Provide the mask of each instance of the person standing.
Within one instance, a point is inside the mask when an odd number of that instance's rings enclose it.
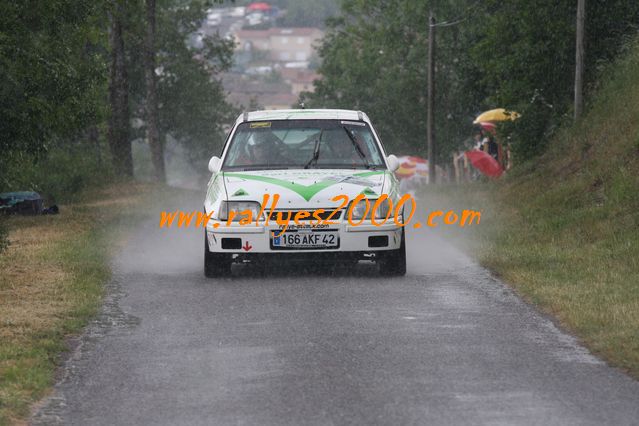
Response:
[[[492,136],[488,135],[483,140],[482,144],[483,150],[496,160],[500,165],[499,145],[495,141]]]

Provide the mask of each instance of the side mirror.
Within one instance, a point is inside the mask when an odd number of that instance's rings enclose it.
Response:
[[[213,156],[210,160],[208,164],[208,168],[211,173],[218,173],[220,170],[221,164],[221,160],[218,156]]]
[[[391,154],[387,156],[387,162],[389,169],[391,172],[395,172],[400,166],[400,164],[399,160],[396,156]]]

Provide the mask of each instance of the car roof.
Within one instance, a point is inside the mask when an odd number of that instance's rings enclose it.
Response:
[[[366,114],[360,111],[336,109],[290,109],[286,110],[269,110],[246,112],[240,115],[236,121],[236,124],[246,121],[284,120],[323,119],[349,120],[370,122]]]

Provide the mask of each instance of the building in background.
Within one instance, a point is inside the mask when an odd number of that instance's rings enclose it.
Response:
[[[234,40],[236,45],[233,66],[230,71],[222,75],[222,82],[230,102],[240,109],[283,109],[297,106],[300,93],[313,90],[313,81],[318,78],[318,74],[310,68],[311,64],[317,64],[318,60],[316,49],[324,33],[321,29],[312,27],[275,27],[277,17],[286,13],[265,2],[254,2],[243,8],[210,8],[202,27],[194,36],[202,37],[223,34],[225,38]]]
[[[291,68],[283,68],[279,70],[284,82],[290,85],[292,93],[297,96],[302,92],[308,92],[313,90],[313,81],[319,79],[320,76],[315,71],[307,69]]]
[[[244,51],[262,51],[267,52],[267,58],[274,62],[308,62],[315,53],[315,43],[323,36],[323,32],[316,28],[272,28],[264,30],[240,30],[236,32],[235,37],[238,49]]]

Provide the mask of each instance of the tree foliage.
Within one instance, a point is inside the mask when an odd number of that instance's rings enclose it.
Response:
[[[425,2],[416,3],[403,0],[377,1],[352,1],[344,3],[341,17],[329,21],[329,31],[319,50],[322,63],[319,69],[322,79],[316,82],[314,94],[303,94],[305,102],[312,106],[354,108],[366,111],[376,123],[385,142],[397,152],[426,153],[426,90],[429,3]],[[436,84],[436,132],[443,147],[451,147],[469,128],[460,124],[468,119],[467,107],[475,101],[467,89],[467,82],[457,70],[470,67],[462,53],[467,49],[465,35],[456,29],[441,34],[439,44],[446,43],[447,48],[439,48]],[[456,4],[451,3],[447,9],[452,16]],[[441,149],[442,156],[448,151]]]
[[[107,123],[113,116],[109,110],[109,87],[112,46],[109,42],[110,19],[119,7],[122,11],[122,30],[127,82],[129,111],[118,115],[118,123],[128,126],[130,122],[143,124],[141,129],[131,129],[130,140],[142,136],[140,130],[144,130],[144,109],[146,99],[142,61],[144,34],[144,2],[127,0],[94,1],[84,0],[51,0],[44,2],[25,1],[0,3],[0,186],[9,189],[16,186],[37,188],[39,184],[31,180],[39,173],[22,173],[25,169],[41,167],[53,149],[77,155],[89,155],[93,164],[106,165],[112,153],[103,149]],[[207,39],[201,48],[195,49],[186,44],[189,37],[198,30],[211,1],[199,0],[158,0],[157,17],[157,67],[160,126],[161,137],[171,136],[185,147],[192,159],[208,156],[222,144],[222,124],[229,122],[234,111],[225,103],[225,95],[216,76],[231,64],[232,43],[215,36]],[[96,174],[104,170],[94,168]],[[114,161],[121,161],[114,154]]]
[[[482,3],[481,20],[484,24],[479,38],[470,53],[480,68],[482,76],[481,81],[487,94],[483,104],[487,107],[498,105],[514,109],[522,113],[522,118],[509,126],[515,141],[515,152],[521,157],[529,157],[542,151],[549,137],[559,124],[570,118],[574,85],[576,0],[540,0],[533,3],[523,0],[490,0]],[[639,20],[639,2],[624,0],[589,0],[587,4],[586,23],[586,80],[592,86],[600,74],[601,65],[610,62],[618,52],[625,38],[637,33],[637,24]]]
[[[208,2],[196,0],[191,1],[161,0],[157,6],[157,53],[156,64],[160,133],[163,140],[169,135],[183,145],[192,160],[208,157],[220,147],[223,141],[222,126],[235,118],[236,112],[225,100],[225,94],[217,75],[231,66],[234,43],[215,35],[204,37],[202,46],[195,47],[187,42],[192,35],[198,31],[200,24],[206,13]],[[139,9],[129,19],[129,32],[126,43],[129,47],[129,68],[133,117],[144,121],[146,96],[143,68],[143,58],[139,53],[144,47],[143,10]],[[138,136],[143,137],[144,126],[138,130]]]
[[[81,129],[102,119],[102,97],[107,76],[107,67],[101,55],[105,42],[105,29],[100,22],[100,17],[105,15],[103,5],[89,0],[52,0],[45,2],[26,1],[14,2],[8,1],[0,2],[0,150],[6,156],[13,152],[43,153],[54,137],[73,137]]]
[[[158,84],[161,132],[165,135],[169,134],[184,145],[193,160],[205,158],[207,162],[213,152],[217,152],[222,146],[224,135],[222,126],[230,122],[236,117],[237,113],[226,101],[223,88],[216,76],[231,66],[234,45],[232,41],[224,39],[217,34],[203,38],[203,46],[199,49],[188,47],[184,41],[204,16],[205,2],[190,2],[189,7],[171,11],[165,10],[160,14],[158,24],[159,49],[158,64],[161,69]]]
[[[526,157],[540,153],[553,130],[569,116],[574,86],[576,0],[541,0],[533,2],[526,0],[448,0],[435,3],[404,0],[344,0],[339,18],[329,21],[328,32],[319,50],[323,62],[319,69],[322,78],[315,83],[315,93],[302,94],[307,105],[363,109],[374,119],[385,142],[400,152],[425,153],[425,127],[426,63],[429,13],[431,6],[435,6],[436,26],[436,132],[440,161],[469,136],[473,117],[482,110],[503,107],[522,112],[522,118],[507,127],[517,156]],[[586,80],[592,88],[600,73],[600,68],[617,54],[625,39],[636,34],[639,20],[639,2],[627,0],[588,0],[586,18]]]

